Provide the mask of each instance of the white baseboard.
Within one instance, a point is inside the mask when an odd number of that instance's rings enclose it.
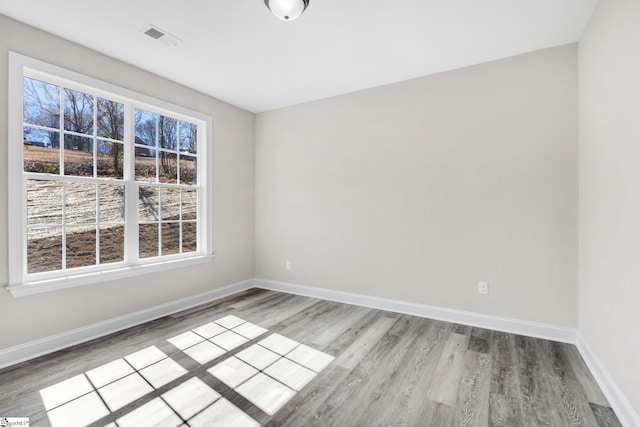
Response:
[[[15,346],[0,350],[0,369],[12,365],[97,338],[168,315],[206,303],[254,287],[254,280],[251,279],[182,299],[121,316],[101,322]]]
[[[596,380],[623,426],[640,426],[640,416],[635,410],[615,382],[586,341],[583,335],[578,330],[577,335],[577,341],[576,345],[592,374]]]
[[[371,296],[311,287],[300,285],[257,278],[254,285],[259,288],[312,297],[366,307],[423,317],[495,330],[533,337],[574,344],[576,343],[576,329],[540,323],[519,320],[464,311]]]
[[[593,352],[577,329],[488,315],[383,298],[306,286],[263,279],[255,279],[255,286],[259,288],[333,301],[445,321],[507,332],[522,335],[575,344],[623,426],[640,426],[640,418],[624,395]]]

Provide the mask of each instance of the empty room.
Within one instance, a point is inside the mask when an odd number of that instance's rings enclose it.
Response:
[[[220,426],[613,426],[640,427],[640,11],[638,0],[341,0],[282,0],[104,1],[0,0],[0,425],[69,427]]]

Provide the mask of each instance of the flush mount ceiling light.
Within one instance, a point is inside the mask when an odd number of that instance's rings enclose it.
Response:
[[[309,4],[309,0],[264,0],[265,4],[276,17],[284,21],[291,21],[297,18],[305,11]]]

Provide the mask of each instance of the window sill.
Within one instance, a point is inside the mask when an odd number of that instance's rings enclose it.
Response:
[[[7,286],[6,289],[15,297],[21,297],[60,290],[75,287],[100,283],[125,278],[133,277],[166,270],[202,264],[213,262],[214,255],[202,255],[188,258],[169,260],[164,260],[155,262],[122,267],[110,270],[79,274],[27,282],[20,284]]]

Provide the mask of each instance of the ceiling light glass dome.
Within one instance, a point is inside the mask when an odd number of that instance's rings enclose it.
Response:
[[[265,4],[276,17],[284,21],[291,21],[297,18],[305,11],[309,4],[309,0],[264,0]]]

